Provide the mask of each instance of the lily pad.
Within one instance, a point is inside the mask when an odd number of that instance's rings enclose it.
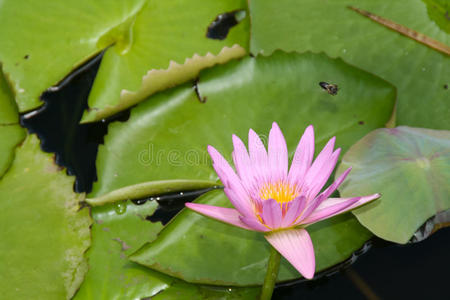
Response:
[[[161,232],[156,240],[147,244],[131,256],[132,260],[148,267],[184,280],[195,283],[242,286],[253,285],[261,285],[265,275],[270,248],[262,233],[244,230],[207,218],[192,211],[185,209],[172,220]],[[352,253],[361,247],[372,235],[349,214],[345,214],[307,227],[315,247],[316,261],[316,270],[319,271],[332,266],[350,257]],[[218,206],[230,207],[230,202],[221,190],[216,190],[207,193],[199,198],[195,202]],[[299,278],[300,274],[283,258],[280,268],[278,280],[283,281]]]
[[[322,54],[303,54],[278,52],[269,57],[250,57],[206,70],[199,75],[198,94],[207,102],[200,102],[191,85],[187,84],[155,95],[133,109],[127,124],[117,123],[111,124],[103,146],[99,148],[97,167],[99,181],[95,183],[90,198],[98,197],[124,187],[145,182],[180,179],[188,181],[207,180],[213,185],[217,184],[217,177],[212,167],[206,150],[209,143],[229,158],[232,150],[231,135],[236,134],[245,140],[250,127],[259,133],[267,134],[273,121],[277,121],[285,134],[289,150],[292,154],[304,129],[310,124],[315,124],[317,147],[324,145],[328,139],[336,134],[338,146],[346,149],[373,129],[381,127],[387,122],[392,112],[395,99],[395,89],[385,81],[346,64],[338,59],[331,59]],[[337,77],[340,89],[334,97],[319,87],[319,81],[326,81]]]
[[[223,41],[208,39],[206,33],[209,24],[221,13],[236,10],[246,10],[246,0],[224,0],[211,2],[206,5],[201,1],[148,1],[144,0],[122,1],[106,1],[70,0],[63,3],[38,3],[34,1],[3,1],[0,12],[2,44],[0,51],[0,61],[10,82],[20,111],[28,111],[40,106],[39,96],[50,87],[55,85],[77,67],[101,51],[107,48],[89,100],[92,109],[83,120],[97,120],[134,104],[148,95],[137,94],[122,101],[121,96],[122,88],[134,92],[138,91],[147,72],[156,69],[170,69],[172,60],[181,65],[188,58],[194,58],[186,69],[176,69],[168,75],[177,76],[179,80],[171,83],[164,72],[152,76],[152,92],[195,76],[197,71],[209,64],[220,63],[230,58],[243,55],[248,47],[249,21],[248,17],[230,30],[227,38]],[[244,48],[221,52],[223,47],[238,44]]]
[[[153,214],[158,205],[156,201],[148,201],[144,204],[139,206],[131,203],[131,200],[118,203],[92,208],[92,214],[94,221],[92,228],[92,245],[87,254],[89,266],[89,270],[84,281],[74,299],[139,299],[152,296],[168,287],[174,279],[129,261],[127,256],[141,247],[146,242],[154,239],[163,226],[159,223],[154,223],[144,220],[146,216]]]
[[[199,70],[213,64],[223,62],[234,57],[243,56],[248,48],[249,30],[249,17],[245,18],[241,23],[232,28],[226,39],[222,41],[206,38],[206,32],[209,24],[220,14],[229,11],[244,10],[248,7],[245,0],[232,0],[210,1],[207,5],[201,0],[194,1],[149,1],[122,31],[127,35],[125,44],[117,44],[106,51],[88,100],[90,109],[83,117],[82,122],[98,120],[131,106],[144,99],[152,93],[194,78]],[[126,92],[121,97],[121,90],[134,92],[143,89],[144,93],[131,94]],[[222,51],[225,46],[230,47],[236,44],[243,46]],[[143,77],[149,72],[149,78],[143,81]],[[187,57],[192,60],[186,62]],[[218,54],[218,58],[213,57]]]
[[[26,1],[3,1],[0,10],[2,46],[0,48],[0,61],[3,65],[3,69],[11,84],[20,112],[28,111],[41,105],[39,97],[43,91],[60,81],[75,68],[109,45],[99,44],[100,38],[112,28],[137,14],[146,1],[142,0],[121,0],[112,2],[108,0],[101,0],[94,3],[89,0],[70,0],[62,2],[24,0]]]
[[[78,204],[84,197],[73,192],[74,179],[65,175],[63,170],[56,166],[51,156],[40,151],[38,139],[34,136],[29,136],[17,151],[16,157],[10,169],[0,181],[0,201],[2,208],[0,215],[0,240],[0,255],[2,259],[0,263],[0,289],[5,299],[70,299],[81,283],[87,268],[87,263],[83,255],[90,244],[90,235],[89,228],[91,221],[88,208],[80,209]]]
[[[376,235],[384,239],[402,244],[408,242],[417,230],[427,219],[440,212],[450,208],[450,189],[448,183],[450,179],[450,131],[404,127],[398,127],[391,129],[378,129],[366,136],[357,143],[345,154],[336,174],[342,173],[348,166],[353,166],[353,170],[339,189],[342,196],[346,197],[350,195],[378,192],[382,194],[381,199],[353,211],[360,222]]]
[[[445,22],[446,26],[450,23],[449,18],[442,17],[437,20],[430,16],[429,5],[431,1],[414,0],[408,1],[372,0],[362,0],[352,3],[347,0],[322,1],[310,0],[283,0],[277,1],[264,0],[250,2],[249,7],[252,23],[252,32],[250,44],[250,51],[255,54],[260,53],[268,55],[277,49],[302,52],[307,51],[319,52],[323,51],[332,57],[340,57],[345,61],[383,78],[396,86],[398,90],[397,124],[402,125],[440,129],[448,129],[448,112],[450,107],[449,90],[444,87],[449,84],[450,72],[450,61],[447,55],[430,48],[383,26],[349,9],[350,4],[424,34],[446,45],[450,45],[450,36],[439,22]],[[337,81],[336,77],[329,80]]]
[[[95,222],[92,227],[92,245],[87,254],[89,266],[89,270],[84,281],[74,299],[79,300],[96,299],[141,299],[149,297],[153,299],[178,299],[182,298],[204,299],[255,299],[259,292],[260,288],[240,288],[210,287],[190,284],[145,267],[129,260],[128,255],[134,252],[147,242],[152,241],[163,227],[160,222],[152,223],[144,218],[153,214],[158,206],[157,201],[148,201],[141,205],[136,205],[127,200],[117,203],[92,208],[92,214]]]

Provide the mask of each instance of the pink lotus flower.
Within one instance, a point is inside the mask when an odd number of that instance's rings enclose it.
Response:
[[[249,130],[249,154],[244,144],[237,136],[233,135],[234,150],[232,155],[237,174],[219,152],[211,146],[207,148],[213,162],[213,166],[224,186],[224,191],[235,209],[186,202],[187,207],[206,216],[249,230],[264,232],[268,242],[296,268],[305,278],[312,279],[315,269],[315,257],[311,239],[305,227],[309,225],[347,211],[378,198],[379,194],[362,197],[346,198],[329,198],[347,176],[351,169],[347,169],[337,180],[321,193],[320,192],[327,181],[337,162],[341,149],[334,150],[335,136],[330,140],[313,162],[314,148],[314,132],[312,124],[305,131],[298,145],[289,170],[288,169],[288,151],[284,137],[277,124],[273,123],[268,142],[268,152],[258,136],[253,130]]]

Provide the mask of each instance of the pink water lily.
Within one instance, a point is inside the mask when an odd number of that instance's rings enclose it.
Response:
[[[310,279],[314,276],[315,266],[315,259],[312,241],[305,227],[309,225],[355,208],[379,197],[379,193],[368,196],[348,198],[329,198],[350,172],[350,168],[340,175],[333,184],[320,193],[337,163],[340,149],[334,150],[335,137],[330,139],[313,163],[314,147],[314,130],[312,125],[307,127],[297,147],[290,169],[288,169],[288,149],[283,135],[277,124],[273,123],[268,142],[268,152],[256,133],[250,129],[248,140],[248,152],[243,142],[236,135],[232,137],[234,148],[232,155],[236,172],[215,148],[208,146],[208,150],[213,162],[213,166],[224,186],[224,191],[235,209],[192,203],[186,203],[187,207],[201,214],[244,229],[263,232],[268,242],[296,268],[304,277]]]

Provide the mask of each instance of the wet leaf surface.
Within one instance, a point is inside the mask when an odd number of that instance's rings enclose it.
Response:
[[[0,288],[5,299],[61,299],[70,298],[75,292],[81,283],[87,270],[87,265],[84,254],[90,244],[90,235],[89,228],[91,221],[88,208],[80,209],[78,203],[83,199],[83,195],[73,193],[72,188],[74,179],[65,175],[63,171],[55,165],[53,159],[50,155],[42,153],[39,148],[39,140],[34,136],[29,136],[18,150],[14,162],[9,170],[0,181],[0,201],[2,208],[0,215],[0,238],[2,242],[0,246],[0,255],[2,259],[0,263]]]
[[[399,127],[390,129],[379,129],[372,132],[351,147],[349,151],[345,154],[337,172],[338,175],[351,165],[354,168],[339,190],[343,197],[359,194],[368,194],[377,192],[382,194],[382,198],[363,207],[353,211],[358,220],[372,232],[383,239],[399,243],[406,243],[426,220],[436,214],[450,208],[450,189],[448,185],[450,181],[450,131],[425,129],[406,127]]]

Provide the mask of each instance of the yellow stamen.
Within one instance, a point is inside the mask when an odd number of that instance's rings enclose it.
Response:
[[[296,198],[298,196],[298,192],[296,191],[296,187],[283,182],[278,182],[276,183],[269,183],[264,185],[259,191],[259,195],[261,199],[266,200],[271,198],[275,200],[281,204],[289,202]]]

